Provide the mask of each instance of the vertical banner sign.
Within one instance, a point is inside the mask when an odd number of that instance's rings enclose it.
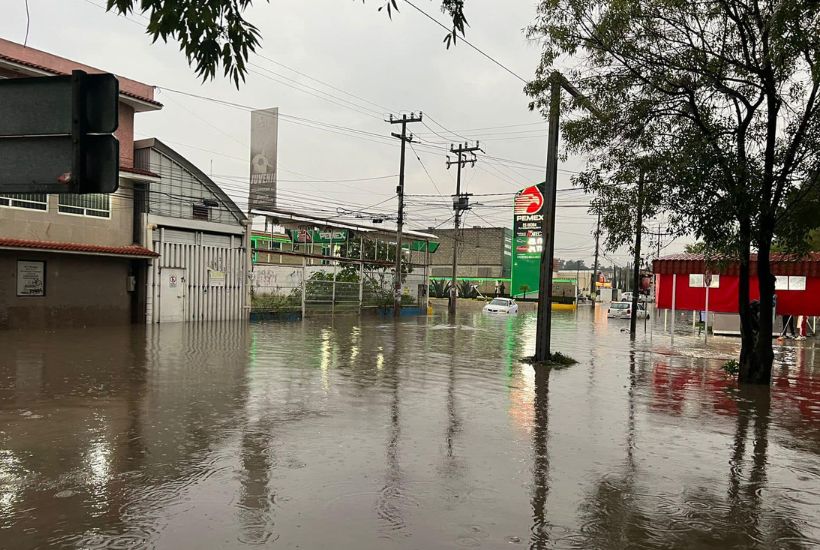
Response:
[[[256,209],[267,210],[276,208],[278,119],[278,108],[252,111],[251,116],[250,171],[249,209]]]
[[[544,183],[525,188],[517,193],[514,200],[512,263],[511,283],[510,294],[514,297],[536,297],[538,292],[540,275],[540,259],[544,244],[541,226],[543,218],[542,208],[544,203]]]

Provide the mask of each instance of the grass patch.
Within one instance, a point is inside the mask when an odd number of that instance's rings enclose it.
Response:
[[[578,363],[578,361],[560,352],[555,352],[551,354],[549,359],[545,361],[536,361],[534,356],[529,356],[521,359],[526,362],[535,366],[543,366],[557,368],[570,366]]]
[[[735,360],[731,360],[724,363],[721,368],[725,372],[730,375],[738,375],[740,368],[739,362]]]

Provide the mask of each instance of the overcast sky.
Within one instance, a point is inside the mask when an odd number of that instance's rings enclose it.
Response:
[[[136,115],[135,137],[158,137],[211,175],[244,208],[247,191],[250,112],[169,91],[178,90],[256,108],[279,107],[279,205],[286,208],[338,215],[337,210],[395,215],[399,142],[386,136],[399,129],[382,121],[388,114],[423,110],[425,122],[411,127],[422,142],[407,151],[406,193],[429,197],[408,197],[406,218],[410,228],[452,227],[450,195],[455,192],[455,167],[445,170],[445,148],[452,142],[479,139],[490,160],[481,154],[475,168],[463,168],[463,189],[472,193],[507,193],[511,195],[475,196],[476,207],[465,215],[465,226],[512,226],[512,192],[544,179],[546,125],[539,114],[530,112],[521,81],[462,43],[448,51],[441,42],[445,31],[403,2],[391,21],[378,7],[382,0],[287,0],[258,1],[246,15],[262,31],[262,48],[251,59],[251,73],[239,90],[222,78],[203,83],[196,78],[175,43],[153,44],[143,30],[146,20],[135,14],[127,19],[103,11],[104,0],[29,0],[30,25],[27,45],[159,87],[154,97],[165,105],[161,111]],[[526,40],[523,30],[535,15],[535,2],[470,0],[467,5],[469,24],[467,39],[525,79],[532,78],[539,59],[539,46]],[[592,260],[594,219],[583,208],[558,206],[556,257]],[[25,0],[5,4],[0,36],[22,43],[26,32]],[[559,166],[558,189],[571,187],[571,172],[584,166],[581,159],[573,159]],[[589,202],[580,190],[559,193],[559,205],[575,205]],[[415,0],[417,5],[443,22],[438,0]],[[607,255],[602,264],[626,264],[628,254],[623,249]],[[664,253],[680,251],[682,241],[666,246]]]

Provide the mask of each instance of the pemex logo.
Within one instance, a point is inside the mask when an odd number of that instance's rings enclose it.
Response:
[[[523,190],[515,197],[514,206],[514,215],[529,215],[538,213],[540,211],[544,201],[543,195],[537,185],[534,185]]]

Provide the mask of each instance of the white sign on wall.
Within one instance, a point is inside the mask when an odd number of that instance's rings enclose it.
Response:
[[[45,261],[34,261],[18,260],[17,265],[17,296],[45,296]]]
[[[775,290],[803,291],[806,290],[806,276],[775,276]]]
[[[214,287],[226,287],[226,274],[224,271],[208,270],[208,276],[209,286]]]

